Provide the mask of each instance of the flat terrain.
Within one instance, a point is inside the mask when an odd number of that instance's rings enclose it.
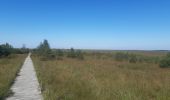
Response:
[[[5,100],[42,100],[41,92],[40,91],[38,82],[34,68],[32,61],[30,57],[30,54],[29,54],[24,63],[20,71],[19,75],[16,79],[15,83],[13,84],[12,88],[11,88],[14,93],[15,94],[10,97]]]
[[[26,56],[24,55],[10,55],[9,57],[1,58],[0,59],[0,100],[4,98],[6,96],[11,93],[10,88],[13,82],[14,81],[17,74],[17,73],[21,67],[24,61]]]
[[[109,54],[104,55],[100,56],[99,54],[86,54],[84,60],[73,59],[64,57],[63,60],[59,60],[55,59],[53,60],[41,61],[38,57],[34,56],[32,57],[35,65],[43,95],[45,100],[170,100],[170,69],[164,69],[160,68],[158,63],[148,62],[143,61],[135,63],[130,63],[127,61],[117,61]],[[155,56],[154,54],[149,56]],[[162,56],[164,55],[159,55]]]

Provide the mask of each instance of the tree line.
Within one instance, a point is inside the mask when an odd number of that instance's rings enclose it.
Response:
[[[49,41],[45,39],[43,42],[41,42],[39,46],[34,50],[37,55],[41,57],[42,60],[48,60],[56,58],[60,60],[65,56],[69,58],[74,58],[83,60],[84,59],[84,55],[81,50],[76,50],[73,48],[72,48],[68,50],[55,49],[51,49],[49,43],[47,42]],[[144,62],[147,63],[158,63],[161,68],[163,68],[170,67],[170,53],[166,54],[168,55],[162,59],[161,59],[158,57],[148,57],[140,55],[133,54],[133,53],[118,52],[114,55],[114,59],[117,61],[128,61],[130,63]]]
[[[68,57],[69,58],[73,58],[83,60],[84,58],[83,54],[81,50],[76,50],[73,48],[72,48],[68,50],[64,50],[66,51],[59,49],[51,49],[50,44],[49,45],[48,40],[45,39],[44,41],[40,43],[36,49],[35,48],[34,53],[38,55],[42,60],[49,60],[57,58],[57,59],[62,60],[64,56]]]
[[[12,54],[22,54],[27,53],[31,51],[37,55],[43,60],[49,60],[57,58],[58,60],[62,60],[64,56],[70,58],[78,59],[83,60],[84,58],[84,53],[80,50],[76,50],[73,48],[67,50],[57,49],[51,49],[50,44],[49,46],[48,40],[45,39],[44,41],[40,43],[36,49],[31,50],[25,47],[25,45],[24,44],[22,48],[15,48],[11,45],[9,43],[1,44],[0,47],[0,58],[5,57],[7,57]],[[166,53],[168,54],[166,56],[162,58],[158,57],[148,57],[140,55],[133,54],[133,53],[118,52],[114,55],[114,59],[117,61],[127,61],[131,63],[143,62],[152,63],[158,63],[161,68],[170,68],[170,53]]]
[[[12,54],[22,54],[30,52],[29,51],[29,49],[25,47],[19,48],[15,48],[11,45],[8,43],[4,43],[6,44],[1,44],[0,47],[0,59],[2,57],[6,57]]]

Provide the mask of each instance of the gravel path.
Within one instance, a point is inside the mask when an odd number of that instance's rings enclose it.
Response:
[[[29,54],[24,63],[20,71],[19,75],[16,79],[16,80],[11,89],[14,93],[14,95],[11,95],[13,96],[7,98],[6,100],[43,100],[39,86],[39,85],[36,75],[32,61],[30,57],[31,54]]]

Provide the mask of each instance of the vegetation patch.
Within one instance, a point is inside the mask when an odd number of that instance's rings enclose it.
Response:
[[[53,59],[55,60],[42,61],[38,56],[34,55],[32,56],[37,73],[40,85],[41,86],[43,95],[45,100],[114,100],[112,99],[119,100],[170,100],[170,86],[169,81],[170,83],[169,77],[170,73],[169,70],[164,70],[158,67],[160,65],[156,63],[148,61],[142,62],[138,61],[134,63],[129,62],[129,60],[118,61],[114,59],[112,54],[110,53],[84,52],[83,57],[84,55],[84,60],[80,60],[65,56],[64,55],[63,60]],[[136,53],[138,60],[140,56],[147,58],[147,56],[140,55],[139,57]],[[149,61],[152,57],[148,57]]]
[[[160,67],[163,68],[170,68],[170,54],[169,52],[166,56],[166,57],[163,58],[160,62]]]

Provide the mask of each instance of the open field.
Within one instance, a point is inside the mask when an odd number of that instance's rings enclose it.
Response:
[[[17,74],[17,73],[22,65],[23,61],[24,62],[26,55],[21,54],[15,55],[14,54],[12,55],[8,56],[10,57],[0,58],[0,100],[3,99],[3,98],[11,93],[10,88],[13,83],[15,78]]]
[[[117,61],[109,54],[101,55],[93,53],[85,54],[85,59],[83,60],[73,59],[64,57],[63,60],[55,60],[57,59],[52,60],[42,61],[36,56],[32,56],[34,64],[36,68],[37,73],[40,85],[41,85],[43,95],[45,100],[170,100],[170,69],[163,69],[159,67],[158,63],[154,62],[144,62],[130,63],[127,61]],[[158,54],[153,53],[148,57],[163,56],[165,53]],[[144,55],[148,55],[148,53],[140,53]]]

